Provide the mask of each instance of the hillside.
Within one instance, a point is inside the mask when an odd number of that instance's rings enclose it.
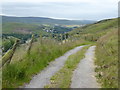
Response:
[[[30,24],[18,23],[14,23],[10,22],[8,23],[4,23],[2,24],[3,28],[2,26],[3,30],[1,31],[4,33],[2,34],[7,34],[14,33],[25,34],[38,33],[39,32],[40,34],[41,30],[43,33],[43,30],[41,29],[45,28],[41,25]]]
[[[118,87],[118,20],[116,17],[115,19],[111,19],[103,20],[93,24],[87,25],[83,27],[79,28],[76,29],[71,31],[69,34],[73,36],[75,37],[73,38],[81,38],[89,41],[96,42],[96,58],[95,63],[97,66],[95,70],[97,73],[96,77],[98,78],[98,82],[100,83],[103,88],[114,88]]]
[[[82,38],[86,40],[93,41],[97,41],[100,37],[104,35],[108,32],[113,30],[113,29],[117,28],[118,24],[117,20],[118,22],[118,19],[108,19],[104,20],[97,22],[93,24],[91,24],[78,28],[75,29],[68,33],[71,35],[77,38]]]
[[[18,34],[34,34],[32,33],[36,34],[40,33],[40,32],[44,34],[49,33],[63,33],[71,31],[73,28],[74,27],[67,27],[59,25],[41,25],[33,24],[19,23],[15,23],[11,22],[9,23],[4,23],[2,24],[3,28],[2,26],[3,31],[2,29],[3,34],[20,33]]]
[[[114,88],[118,87],[118,33],[117,29],[118,28],[114,29],[110,32],[109,32],[98,40],[97,44],[96,53],[96,60],[95,62],[97,66],[95,71],[97,72],[97,76],[96,77],[98,78],[98,82],[102,84],[100,85],[104,88]]]
[[[90,24],[95,22],[96,21],[88,20],[68,20],[54,19],[50,18],[38,17],[20,17],[6,16],[2,16],[2,21],[3,23],[10,22],[24,23],[40,24],[51,24],[49,25],[53,24],[51,25],[55,24],[66,25],[77,25]]]

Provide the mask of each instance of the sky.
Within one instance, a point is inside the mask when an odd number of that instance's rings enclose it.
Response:
[[[48,17],[60,19],[80,20],[100,20],[110,18],[114,18],[118,16],[118,1],[120,0],[2,0],[1,5],[2,3],[2,7],[0,7],[0,10],[1,8],[2,12],[0,12],[1,15],[13,16],[22,17],[26,17],[30,16],[37,17]]]

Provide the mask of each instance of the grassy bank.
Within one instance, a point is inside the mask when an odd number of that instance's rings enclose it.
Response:
[[[95,62],[97,66],[96,69],[98,81],[104,89],[105,88],[117,88],[118,86],[118,33],[117,29],[113,29],[113,31],[108,33],[104,36],[99,39],[97,43],[96,52],[96,62]]]
[[[11,64],[4,67],[3,66],[3,71],[2,76],[3,74],[2,83],[3,88],[15,88],[19,86],[24,84],[25,82],[29,82],[34,74],[36,74],[45,68],[49,63],[49,62],[62,55],[67,51],[77,46],[88,44],[90,43],[83,40],[78,40],[73,42],[69,42],[62,44],[61,44],[58,42],[53,40],[49,40],[45,39],[47,40],[40,41],[33,43],[31,51],[29,55],[25,54],[23,58],[22,57],[20,61],[18,60],[17,60],[11,63]],[[19,57],[19,54],[21,54],[21,52],[17,52],[16,57]],[[21,58],[21,55],[20,56]],[[15,56],[14,57],[15,59]]]
[[[118,87],[118,30],[117,32],[118,28],[118,18],[113,18],[115,19],[108,19],[97,22],[96,23],[83,26],[84,27],[77,28],[74,30],[68,33],[77,38],[82,38],[89,41],[97,42],[96,55],[96,66],[99,66],[96,69],[98,81],[101,85],[102,87],[107,88],[111,88]]]
[[[82,48],[83,49],[74,54],[68,57],[67,61],[65,63],[64,67],[60,70],[53,76],[51,78],[51,84],[45,86],[45,88],[70,88],[71,80],[73,72],[76,68],[82,58],[84,58],[84,55],[86,51],[89,46],[86,46]]]

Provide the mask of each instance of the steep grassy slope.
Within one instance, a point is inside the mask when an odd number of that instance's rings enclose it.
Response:
[[[98,80],[101,83],[102,87],[107,88],[117,88],[118,86],[118,33],[117,29],[114,29],[114,30],[108,33],[104,36],[99,39],[97,43],[96,54],[96,65],[97,65],[96,69]]]
[[[104,35],[108,32],[113,30],[113,29],[117,28],[118,22],[117,24],[118,19],[106,19],[108,20],[103,20],[96,23],[87,25],[80,28],[78,28],[70,32],[69,34],[73,36],[78,38],[82,38],[86,40],[93,41],[97,41],[100,37]]]

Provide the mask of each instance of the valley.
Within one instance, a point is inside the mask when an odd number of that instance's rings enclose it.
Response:
[[[11,17],[3,16],[3,31],[2,41],[3,39],[2,45],[3,55],[2,59],[5,63],[2,67],[2,71],[3,79],[2,77],[3,88],[25,88],[23,87],[30,88],[85,88],[91,88],[89,87],[96,88],[118,88],[118,31],[118,18],[109,19],[98,21],[92,21],[86,20],[80,21],[56,20],[48,18],[32,17]],[[93,81],[93,83],[87,82],[87,80]],[[18,40],[20,42],[15,42]]]

